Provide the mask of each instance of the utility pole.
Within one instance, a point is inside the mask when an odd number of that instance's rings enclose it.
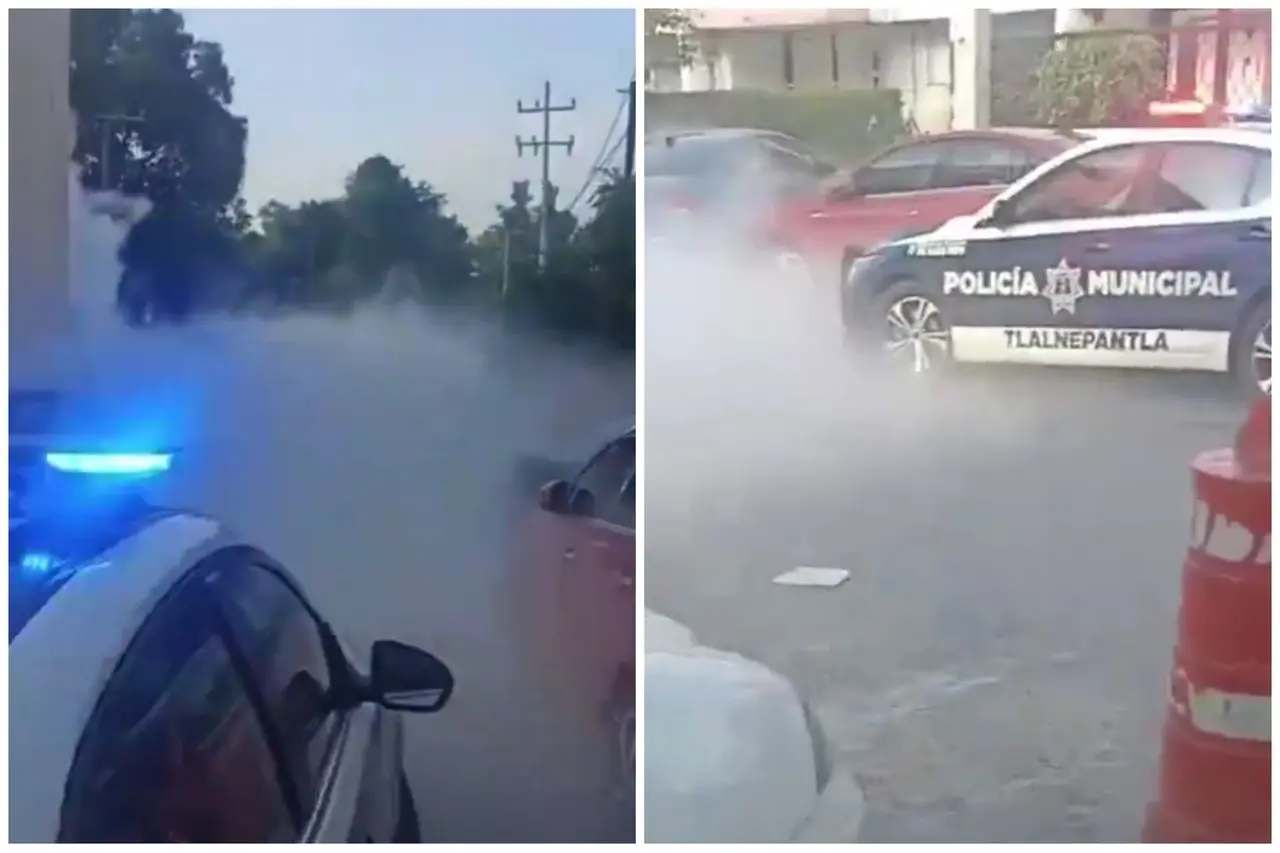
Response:
[[[118,114],[97,115],[97,121],[101,123],[103,128],[102,143],[100,158],[100,189],[105,190],[111,189],[110,178],[110,157],[113,127],[117,125],[126,125],[132,123],[140,123],[144,121],[143,117]]]
[[[627,95],[629,99],[629,109],[625,151],[625,175],[631,178],[634,174],[635,152],[636,113],[636,82],[633,78],[628,88],[618,90],[619,93]]]
[[[551,85],[549,81],[544,83],[544,93],[541,101],[535,101],[532,107],[525,107],[521,101],[517,101],[517,113],[522,114],[541,113],[543,118],[542,136],[527,140],[517,135],[516,141],[518,154],[522,157],[525,147],[531,147],[535,156],[541,153],[542,167],[539,236],[539,269],[545,269],[549,245],[549,222],[551,211],[550,155],[552,147],[564,147],[567,155],[571,156],[575,140],[572,134],[565,140],[555,140],[551,138],[551,113],[556,112],[568,112],[576,110],[576,99],[571,99],[567,105],[554,106],[551,102]]]

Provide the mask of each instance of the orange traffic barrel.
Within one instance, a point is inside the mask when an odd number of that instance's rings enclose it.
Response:
[[[1270,452],[1270,397],[1256,403],[1232,448],[1202,452],[1192,464],[1195,503],[1190,542],[1182,576],[1181,602],[1164,728],[1157,799],[1148,811],[1142,840],[1157,843],[1269,842],[1271,838],[1271,754],[1270,731],[1271,679],[1271,598],[1270,565],[1271,509]]]

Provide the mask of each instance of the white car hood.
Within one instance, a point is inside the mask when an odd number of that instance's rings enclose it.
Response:
[[[824,840],[854,841],[862,812],[861,796],[850,776],[820,792],[814,745],[798,693],[785,678],[759,663],[735,654],[701,645],[686,626],[646,610],[645,625],[645,841],[681,843],[763,843],[810,840],[812,827],[821,823]]]

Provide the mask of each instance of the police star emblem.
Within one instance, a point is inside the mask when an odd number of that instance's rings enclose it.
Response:
[[[1061,312],[1075,314],[1077,301],[1086,294],[1080,282],[1081,268],[1071,266],[1064,257],[1055,267],[1046,268],[1046,283],[1041,293],[1050,303],[1053,315]]]

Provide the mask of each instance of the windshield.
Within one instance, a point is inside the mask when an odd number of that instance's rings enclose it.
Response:
[[[720,170],[726,165],[726,161],[732,154],[731,145],[722,140],[692,137],[694,138],[676,138],[673,144],[668,144],[666,140],[648,144],[645,151],[645,173],[647,177],[701,177]]]

